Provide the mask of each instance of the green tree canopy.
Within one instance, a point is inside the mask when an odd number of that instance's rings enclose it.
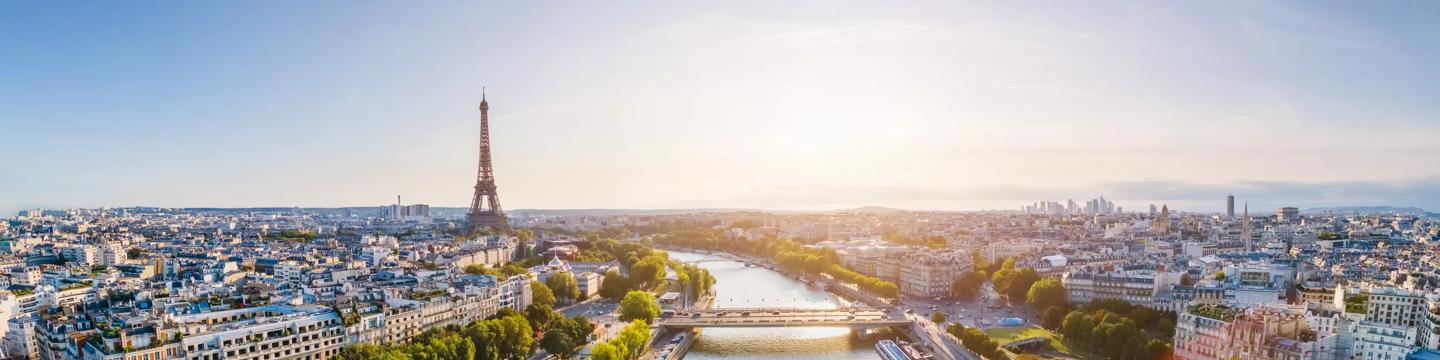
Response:
[[[620,320],[627,321],[641,320],[648,324],[652,322],[659,314],[661,310],[655,297],[648,292],[642,291],[630,291],[625,295],[620,304]]]
[[[966,300],[974,299],[979,293],[986,279],[985,271],[977,269],[977,270],[966,273],[956,280],[952,286],[952,295],[959,299]]]
[[[1040,275],[1032,268],[1022,268],[1016,271],[1015,275],[1011,280],[1006,289],[1006,296],[1018,302],[1026,299],[1029,290],[1033,284],[1041,279]]]
[[[557,300],[555,296],[548,285],[537,281],[532,281],[530,284],[532,292],[532,304],[539,304],[544,305],[547,307],[553,307]]]
[[[1039,310],[1053,308],[1062,308],[1068,306],[1068,296],[1066,290],[1059,280],[1052,278],[1044,278],[1031,285],[1026,297],[1027,301],[1034,309]]]
[[[551,275],[546,279],[546,285],[554,295],[557,300],[561,300],[568,303],[579,299],[580,295],[580,291],[576,280],[568,271]]]
[[[589,359],[594,360],[630,360],[625,357],[627,349],[623,349],[623,345],[619,346],[610,342],[606,342],[597,344],[591,348],[591,351]]]
[[[629,291],[631,287],[629,278],[623,274],[617,269],[612,268],[608,270],[602,279],[599,294],[608,299],[618,299],[622,297]]]

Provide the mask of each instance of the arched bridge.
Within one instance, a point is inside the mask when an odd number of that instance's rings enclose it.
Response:
[[[865,308],[845,309],[794,309],[756,308],[754,309],[725,309],[703,310],[677,314],[660,319],[657,325],[674,328],[712,327],[845,327],[863,329],[897,326],[908,326],[912,322],[902,313]]]

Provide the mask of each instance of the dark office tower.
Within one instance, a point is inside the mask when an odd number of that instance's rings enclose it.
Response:
[[[474,234],[478,232],[484,232],[504,234],[510,233],[511,229],[506,216],[501,208],[493,172],[488,123],[488,104],[482,91],[482,101],[479,106],[481,117],[479,169],[471,207],[467,215],[466,234]]]
[[[1235,199],[1232,193],[1231,195],[1227,195],[1227,210],[1226,214],[1228,218],[1232,218],[1235,216],[1234,205]]]

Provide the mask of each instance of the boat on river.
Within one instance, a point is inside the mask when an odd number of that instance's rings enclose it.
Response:
[[[885,360],[914,360],[904,351],[893,340],[880,340],[875,346],[876,352]]]

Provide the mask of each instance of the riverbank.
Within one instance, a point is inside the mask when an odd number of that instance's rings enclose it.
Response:
[[[841,282],[825,274],[806,274],[781,268],[770,259],[734,253],[687,248],[673,245],[655,244],[654,248],[669,252],[675,251],[711,255],[718,254],[723,257],[728,257],[732,260],[752,264],[760,264],[766,269],[782,274],[794,280],[820,287],[824,291],[834,296],[859,302],[874,307],[888,307],[892,306],[890,301],[879,296],[860,289],[857,285]]]
[[[702,360],[734,359],[747,360],[811,360],[880,359],[873,348],[879,337],[858,337],[845,328],[827,327],[789,328],[706,328],[685,339],[673,349],[686,351],[672,351],[671,359]],[[771,263],[755,258],[672,247],[656,247],[671,253],[671,258],[683,262],[690,262],[706,268],[717,277],[713,302],[708,307],[715,309],[772,307],[777,308],[834,308],[846,306],[844,301],[814,285],[809,285],[788,274],[766,268]],[[673,337],[676,332],[671,332],[668,336]]]
[[[869,305],[883,308],[888,306],[887,302],[877,300],[874,296],[864,296],[862,291],[851,286],[844,286],[826,277],[816,277],[775,268],[773,262],[757,257],[671,246],[659,246],[655,248],[672,253],[672,259],[677,254],[683,254],[683,261],[707,262],[713,259],[725,259],[737,264],[755,264],[759,267],[736,267],[730,270],[712,270],[718,276],[731,276],[730,272],[767,272],[784,278],[784,282],[801,285],[805,290],[824,293],[832,299],[829,303],[834,307],[848,306],[845,298],[870,298]],[[937,327],[923,325],[929,320],[906,316],[918,321],[911,326],[896,328],[896,334],[908,339],[911,344],[917,345],[935,359],[948,360],[964,359],[972,360],[959,344]],[[818,328],[818,331],[832,331],[832,336],[845,336],[855,349],[850,353],[843,356],[825,357],[813,357],[817,359],[828,359],[879,358],[873,349],[878,337],[856,337],[847,330],[840,328]],[[776,331],[778,337],[792,336],[784,332],[804,330],[778,328],[774,329],[714,329],[695,339],[701,351],[714,347],[704,343],[711,338],[723,336],[733,336],[739,338],[749,338],[747,333]],[[721,359],[743,358],[754,354],[725,352],[718,354],[704,354],[700,357],[684,357],[695,359],[709,359],[711,355],[723,355],[712,358]],[[756,279],[741,287],[748,290],[755,288],[755,284],[779,281]],[[721,307],[754,307],[748,303],[738,304],[731,300],[723,302]],[[756,359],[781,358],[807,359],[808,357],[775,356],[771,357],[757,356]],[[721,279],[716,285],[729,287],[735,285]],[[717,297],[724,299],[726,294],[721,290],[717,290]],[[797,348],[805,345],[794,343],[789,345]],[[853,343],[863,344],[863,351]],[[737,343],[733,346],[741,347],[748,345]],[[755,338],[759,341],[766,341],[771,339]],[[724,346],[731,346],[728,342]]]

